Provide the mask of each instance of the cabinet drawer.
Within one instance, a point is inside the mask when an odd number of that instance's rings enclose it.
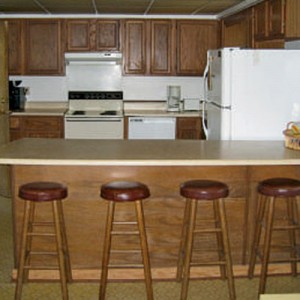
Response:
[[[61,123],[59,118],[53,117],[25,117],[23,121],[23,125],[26,130],[31,131],[59,131],[61,127]]]
[[[10,117],[9,122],[10,129],[16,129],[20,128],[20,118],[16,117]]]

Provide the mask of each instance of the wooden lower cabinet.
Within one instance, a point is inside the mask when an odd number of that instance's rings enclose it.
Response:
[[[202,123],[202,119],[199,117],[179,117],[177,118],[176,119],[176,139],[203,139]]]
[[[64,121],[63,116],[10,116],[10,140],[12,141],[18,139],[27,137],[38,138],[64,138]]]

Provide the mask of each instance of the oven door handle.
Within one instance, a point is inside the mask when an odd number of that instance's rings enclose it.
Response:
[[[66,118],[66,122],[122,122],[122,118],[115,119],[111,118],[99,118],[101,119],[97,118],[70,118],[72,119]]]

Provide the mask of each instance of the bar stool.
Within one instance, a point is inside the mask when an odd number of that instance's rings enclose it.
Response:
[[[186,198],[185,210],[184,215],[181,240],[177,266],[177,282],[182,280],[181,295],[181,300],[187,299],[190,271],[191,266],[207,265],[219,265],[221,276],[224,280],[227,275],[230,299],[236,299],[230,249],[225,212],[224,200],[229,194],[228,186],[225,184],[217,181],[205,180],[192,180],[183,183],[180,187],[180,195]],[[195,234],[207,234],[210,233],[215,234],[219,250],[218,253],[219,260],[212,262],[197,262],[192,260],[192,255],[195,250],[194,245]],[[198,202],[203,204],[208,201],[212,201],[214,217],[214,226],[204,227],[196,226],[196,219]]]
[[[62,204],[62,200],[66,198],[68,193],[67,187],[59,183],[51,182],[32,182],[20,186],[19,191],[19,195],[20,199],[25,200],[24,210],[23,229],[19,253],[19,263],[16,288],[15,293],[15,299],[17,300],[21,299],[23,283],[27,281],[30,269],[58,269],[54,266],[43,266],[31,265],[30,257],[38,255],[49,255],[51,256],[56,255],[58,258],[58,267],[59,267],[62,296],[64,300],[68,300],[68,295],[67,282],[72,282],[71,267],[68,249],[65,225]],[[33,237],[42,237],[55,239],[56,252],[48,251],[33,251],[32,243]],[[52,206],[52,222],[40,221],[36,221],[35,215],[36,209],[36,204],[41,205],[46,202],[51,202]],[[53,231],[49,232],[49,230],[43,231],[36,230],[37,227],[42,227],[53,228]]]
[[[291,256],[289,260],[291,263],[291,270],[293,275],[296,276],[297,272],[297,263],[300,259],[297,255],[295,230],[299,230],[300,228],[298,221],[297,197],[300,195],[300,181],[298,180],[287,178],[270,178],[259,183],[257,188],[259,199],[254,232],[254,236],[250,256],[248,277],[253,278],[257,254],[261,256],[261,267],[259,290],[259,294],[263,294],[265,291],[268,268],[269,262],[284,262],[277,260],[270,260],[270,250],[274,245],[271,246],[272,232],[275,231],[288,231],[290,244],[289,247],[291,250]],[[286,200],[286,215],[287,225],[279,224],[274,227],[275,215],[275,204],[278,200],[282,201]],[[262,243],[262,251],[261,255],[259,251],[263,227],[265,228],[264,237]],[[276,245],[276,248],[281,247],[287,247],[282,245]],[[262,226],[264,222],[266,226]]]
[[[104,300],[106,291],[108,272],[108,268],[122,268],[127,267],[140,268],[144,268],[145,284],[146,282],[147,300],[153,300],[152,280],[151,271],[148,248],[145,228],[145,224],[142,200],[146,199],[150,196],[150,192],[147,186],[139,182],[125,181],[114,181],[103,185],[102,184],[100,195],[102,198],[109,201],[107,213],[105,236],[103,248],[102,269],[99,296],[99,300]],[[141,250],[121,250],[111,249],[111,243],[112,235],[139,235]],[[115,221],[115,205],[119,203],[124,203],[126,202],[134,202],[136,214],[136,221],[132,222],[128,221]],[[114,252],[123,253],[129,252],[132,255],[137,252],[142,254],[142,264],[135,264],[109,265],[110,253]],[[138,227],[138,232],[137,229],[128,231],[114,229],[114,225],[126,225]]]

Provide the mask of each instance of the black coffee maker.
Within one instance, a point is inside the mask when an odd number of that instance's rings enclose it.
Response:
[[[23,82],[19,80],[20,81],[9,81],[9,110],[12,111],[23,111],[25,107],[26,97],[26,88],[22,87],[20,87],[20,84]]]

